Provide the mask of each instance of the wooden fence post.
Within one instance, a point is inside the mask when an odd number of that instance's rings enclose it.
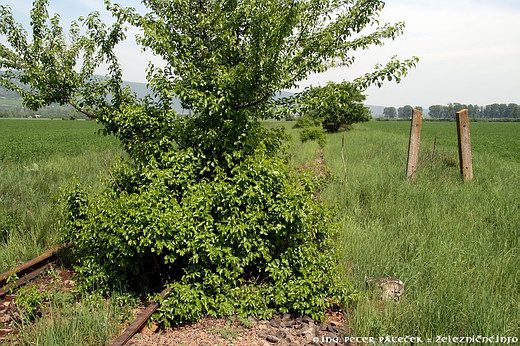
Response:
[[[420,146],[420,140],[422,124],[422,111],[414,108],[412,115],[409,143],[408,151],[407,174],[407,178],[413,181],[416,177],[416,173],[418,165],[419,154]]]
[[[472,158],[471,148],[469,118],[467,108],[456,113],[457,130],[458,142],[459,156],[460,170],[462,176],[465,181],[469,181],[473,179]]]

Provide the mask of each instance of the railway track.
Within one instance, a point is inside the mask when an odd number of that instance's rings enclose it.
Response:
[[[127,328],[124,332],[111,343],[111,346],[123,346],[127,344],[133,337],[143,329],[147,322],[160,305],[155,302],[151,302],[137,317]],[[163,299],[167,297],[171,292],[169,288],[162,290],[160,295]]]
[[[10,270],[0,274],[0,303],[8,295],[20,287],[44,274],[54,266],[58,259],[59,252],[67,248],[67,245],[61,245],[45,252],[39,256],[32,259]],[[151,302],[136,318],[111,344],[111,346],[124,346],[138,333],[143,329],[147,322],[160,305],[156,302]],[[170,289],[164,289],[159,296],[166,298],[170,293]]]
[[[45,252],[39,256],[16,267],[11,270],[0,274],[0,299],[2,299],[9,293],[15,289],[25,284],[46,272],[51,268],[52,264],[56,262],[58,253],[68,247],[63,245],[54,248]]]
[[[45,275],[50,269],[54,268],[58,260],[58,254],[69,246],[63,245],[49,250],[38,256],[6,272],[0,273],[0,344],[2,344],[9,336],[16,332],[13,326],[13,311],[12,304],[18,288],[28,283]]]

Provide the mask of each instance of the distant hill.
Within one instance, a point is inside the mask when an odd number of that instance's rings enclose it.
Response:
[[[369,108],[371,112],[373,117],[378,118],[376,117],[381,117],[383,116],[384,108],[386,107],[382,106],[366,105],[365,106]]]
[[[2,108],[5,112],[9,109],[15,110],[16,109],[21,108],[21,100],[17,94],[0,86],[0,111]],[[129,87],[136,94],[138,98],[143,98],[151,93],[151,91],[145,83],[124,81],[123,85]],[[382,116],[385,107],[381,106],[366,105],[370,110],[375,118]],[[183,109],[179,100],[175,99],[172,105],[174,110],[182,114]],[[292,96],[296,94],[288,91],[281,91],[277,96],[276,94],[275,99]]]

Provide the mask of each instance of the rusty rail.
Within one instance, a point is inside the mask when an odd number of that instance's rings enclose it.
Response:
[[[10,270],[0,274],[0,298],[2,298],[10,291],[28,282],[50,269],[52,262],[56,261],[58,252],[66,248],[66,245],[61,245],[45,252],[39,256],[28,261]],[[14,276],[16,277],[16,282],[8,283],[9,278]]]
[[[69,245],[63,245],[47,251],[37,257],[18,266],[13,269],[0,274],[0,298],[2,298],[14,289],[23,285],[49,270],[57,259],[57,254],[61,251],[71,246]],[[132,337],[143,329],[149,319],[157,309],[160,303],[155,302],[151,302],[137,317],[131,325],[117,338],[112,342],[111,346],[124,346]],[[167,288],[162,291],[160,295],[163,300],[170,294],[171,290]],[[9,278],[16,276],[16,281],[8,283]]]
[[[131,325],[118,337],[112,342],[111,346],[124,346],[132,337],[143,329],[149,319],[157,309],[159,307],[159,303],[151,302],[144,311],[140,313]],[[166,298],[170,294],[171,290],[167,288],[160,293],[161,298]]]

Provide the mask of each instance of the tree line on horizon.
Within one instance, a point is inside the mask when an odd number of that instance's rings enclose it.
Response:
[[[468,109],[469,115],[472,118],[496,119],[505,118],[520,118],[520,105],[515,103],[503,104],[496,103],[484,106],[474,105],[472,104],[450,103],[446,105],[431,105],[428,109],[428,114],[430,118],[437,119],[455,119],[455,113],[464,109]],[[386,118],[395,119],[405,119],[410,117],[414,108],[410,105],[406,105],[398,108],[392,107],[385,107],[382,115]],[[422,110],[420,106],[414,107]]]

